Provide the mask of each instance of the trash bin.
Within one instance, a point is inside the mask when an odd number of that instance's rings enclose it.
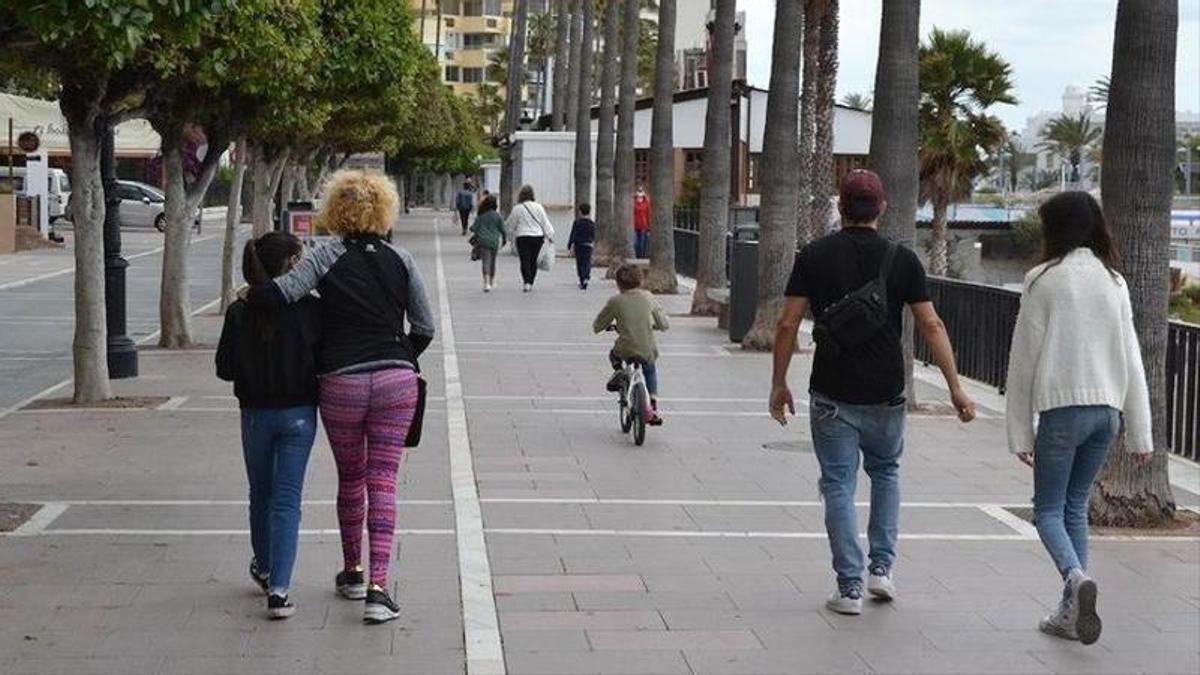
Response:
[[[756,223],[736,226],[730,236],[731,251],[729,257],[730,268],[729,273],[730,288],[729,307],[729,335],[731,341],[740,343],[753,324],[757,301],[757,288],[758,246],[759,226]]]

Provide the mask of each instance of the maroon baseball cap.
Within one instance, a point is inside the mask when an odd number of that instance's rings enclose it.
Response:
[[[843,177],[840,188],[840,199],[842,203],[856,203],[864,206],[869,204],[879,208],[887,197],[881,180],[875,172],[864,169],[856,169],[849,172]]]

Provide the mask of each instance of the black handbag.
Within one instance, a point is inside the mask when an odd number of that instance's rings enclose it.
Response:
[[[861,347],[887,326],[888,318],[887,280],[897,249],[897,244],[889,243],[877,277],[830,305],[816,320],[813,333],[814,339],[824,355],[835,358],[844,353]]]
[[[357,245],[366,259],[372,275],[387,296],[392,298],[394,302],[387,305],[396,323],[396,337],[407,339],[404,329],[402,314],[400,308],[403,304],[386,282],[379,267],[378,259],[369,244],[360,244],[347,240],[347,245]],[[427,397],[428,383],[420,373],[419,364],[415,355],[413,359],[417,377],[418,396],[413,418],[405,438],[404,447],[417,447],[421,440]]]

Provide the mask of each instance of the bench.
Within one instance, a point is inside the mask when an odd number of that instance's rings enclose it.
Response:
[[[710,288],[706,290],[706,297],[719,306],[718,315],[718,328],[724,330],[728,330],[729,322],[730,290],[727,288]]]

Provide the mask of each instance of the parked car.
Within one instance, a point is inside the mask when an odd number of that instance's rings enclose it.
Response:
[[[121,199],[120,213],[121,227],[153,227],[160,232],[165,231],[165,196],[157,187],[134,181],[119,180],[118,185],[118,194]],[[198,209],[194,217],[193,227],[199,231],[201,217]]]
[[[67,207],[70,198],[71,188],[70,178],[66,171],[58,168],[49,168],[47,180],[47,211],[50,224],[62,219],[69,219]],[[26,167],[13,167],[13,175],[11,189],[18,194],[24,195],[28,194],[26,183]],[[0,182],[9,185],[9,170],[6,166],[0,169]]]

